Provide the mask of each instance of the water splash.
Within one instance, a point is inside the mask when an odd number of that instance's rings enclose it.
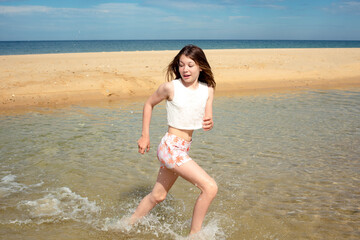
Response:
[[[87,197],[83,197],[71,191],[71,189],[67,187],[61,187],[45,195],[45,196],[35,200],[30,200],[22,201],[18,204],[18,208],[24,212],[28,214],[29,219],[38,224],[70,220],[92,224],[97,217],[101,211],[101,208],[97,205],[95,201],[89,201]],[[26,220],[22,222],[27,222]]]
[[[0,199],[3,198],[10,196],[12,194],[22,192],[30,188],[42,186],[44,182],[36,183],[38,184],[28,185],[30,186],[20,183],[19,184],[16,180],[17,176],[12,174],[8,174],[1,179],[0,186]]]

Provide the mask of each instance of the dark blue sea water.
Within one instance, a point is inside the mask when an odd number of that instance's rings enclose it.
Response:
[[[170,50],[177,50],[188,44],[194,44],[204,49],[250,49],[273,48],[360,48],[360,41],[332,41],[310,40],[94,40],[72,41],[0,41],[0,55],[40,54],[53,53],[69,53],[92,52],[105,52],[128,51],[147,51]]]

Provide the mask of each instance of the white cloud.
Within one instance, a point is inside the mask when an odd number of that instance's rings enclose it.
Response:
[[[342,3],[347,6],[352,6],[359,7],[360,5],[360,1],[346,1]]]
[[[54,9],[49,7],[43,6],[0,6],[0,14],[22,14],[41,13],[47,13],[53,10]]]
[[[126,16],[132,15],[151,14],[159,14],[163,12],[155,8],[145,7],[139,6],[138,4],[128,3],[107,3],[105,4],[101,4],[97,6],[90,8],[55,8],[44,6],[0,6],[0,14],[5,15],[22,15],[27,14],[46,13],[63,14],[61,13],[89,14],[95,14],[93,13],[102,14],[112,14],[110,13],[121,14],[117,16],[125,15]]]
[[[341,3],[337,6],[341,9],[354,11],[358,11],[359,15],[360,13],[360,1],[346,1]]]
[[[177,16],[167,16],[169,17],[165,17],[161,19],[164,23],[165,22],[170,23],[168,22],[177,23],[184,23],[184,19]]]
[[[249,18],[249,16],[229,16],[229,20],[235,20]]]
[[[279,16],[278,19],[289,20],[296,19],[300,19],[303,17],[297,16]]]
[[[101,4],[95,7],[94,10],[99,12],[108,13],[120,13],[126,15],[131,15],[150,14],[158,14],[163,13],[163,12],[156,8],[146,7],[138,5],[140,4],[132,3],[104,3],[106,4]]]
[[[148,1],[148,4],[172,8],[180,10],[192,11],[207,10],[215,10],[220,8],[224,8],[224,6],[220,4],[212,3],[202,3],[190,1],[174,1],[158,0],[154,0],[152,1]]]
[[[285,10],[286,8],[285,6],[272,4],[253,4],[255,5],[250,5],[251,7],[260,8],[268,8],[278,10]]]
[[[342,1],[338,3],[332,3],[331,6],[323,8],[325,11],[333,13],[342,13],[346,12],[347,13],[351,13],[356,15],[360,15],[360,1]]]

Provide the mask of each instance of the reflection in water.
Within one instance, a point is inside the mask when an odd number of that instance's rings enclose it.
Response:
[[[360,149],[360,92],[341,90],[257,96],[217,97],[214,106],[215,127],[211,132],[196,131],[190,155],[219,183],[219,193],[209,211],[201,239],[360,239]],[[57,239],[183,239],[189,230],[193,204],[198,194],[198,189],[180,178],[173,187],[167,200],[155,208],[148,217],[134,227],[128,226],[126,221],[144,195],[150,191],[156,178],[159,164],[156,158],[156,147],[166,130],[166,120],[164,104],[155,108],[151,129],[151,151],[143,156],[138,154],[136,142],[141,131],[142,103],[112,105],[106,108],[74,107],[49,113],[32,113],[21,115],[0,117],[0,212],[0,234],[11,239],[38,239],[42,236]]]

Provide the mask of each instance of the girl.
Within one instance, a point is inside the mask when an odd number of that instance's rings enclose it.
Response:
[[[157,156],[160,163],[160,168],[156,182],[151,193],[144,197],[130,219],[131,225],[139,219],[146,215],[153,207],[164,200],[171,187],[179,176],[192,183],[200,189],[201,193],[195,204],[193,212],[190,234],[196,233],[201,230],[202,224],[209,206],[217,193],[218,188],[216,182],[194,161],[190,158],[188,154],[194,130],[202,128],[206,131],[213,129],[212,108],[214,89],[216,84],[210,66],[202,49],[193,45],[187,45],[178,53],[168,67],[167,72],[167,82],[159,86],[153,95],[149,97],[144,106],[143,113],[143,118],[142,135],[138,142],[138,151],[142,154],[149,151],[150,146],[149,131],[152,109],[163,100],[166,100],[168,124],[168,131],[162,139],[157,152]],[[171,79],[175,76],[175,80]]]

